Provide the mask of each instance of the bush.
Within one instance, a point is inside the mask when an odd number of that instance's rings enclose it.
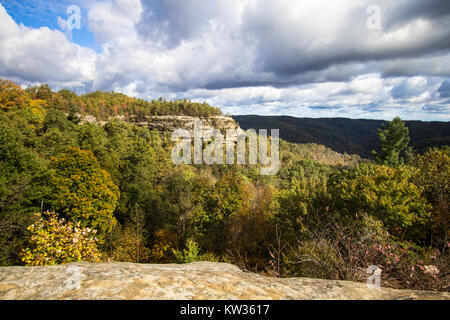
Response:
[[[336,223],[332,226],[326,226],[329,231],[318,231],[315,235],[321,235],[316,238],[300,241],[298,246],[291,248],[290,252],[285,255],[284,263],[289,275],[330,279],[366,282],[368,277],[367,270],[372,265],[378,266],[382,271],[382,286],[385,287],[420,290],[436,290],[445,291],[449,288],[448,265],[449,259],[448,255],[440,254],[438,250],[430,248],[423,248],[411,242],[395,240],[388,232],[384,231],[380,222],[367,215],[363,215],[351,226],[346,226]]]
[[[136,233],[133,227],[125,226],[119,233],[116,239],[113,240],[113,247],[109,256],[110,259],[114,261],[126,262],[141,263],[149,262],[150,258],[150,250],[144,245],[144,241],[142,236]]]
[[[182,250],[184,251],[178,250],[173,250],[173,253],[175,257],[177,263],[189,263],[202,260],[202,258],[199,253],[200,253],[200,250],[198,245],[194,240],[190,239],[188,239],[186,245],[186,249]]]
[[[162,229],[155,232],[155,242],[152,248],[151,253],[151,260],[155,262],[162,263],[172,262],[174,258],[173,255],[174,249],[172,248],[176,247],[177,236],[169,231],[164,229]]]
[[[75,226],[71,222],[67,222],[63,219],[58,219],[57,213],[47,212],[43,216],[39,213],[36,214],[38,221],[27,228],[31,233],[30,243],[31,248],[23,249],[21,254],[22,260],[26,265],[36,266],[41,265],[50,265],[82,261],[93,262],[98,262],[100,259],[100,253],[97,248],[96,243],[97,240],[95,236],[96,231],[88,228],[81,228],[78,222]]]

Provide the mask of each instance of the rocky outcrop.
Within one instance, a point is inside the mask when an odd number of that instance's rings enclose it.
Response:
[[[130,116],[129,118],[125,118],[125,116],[116,116],[115,118],[140,126],[163,131],[169,131],[171,132],[176,129],[185,129],[189,131],[192,131],[194,127],[194,122],[200,120],[204,131],[209,131],[213,129],[218,129],[224,131],[228,129],[237,130],[239,127],[233,118],[225,116],[214,116],[202,118],[187,116],[167,115],[169,116],[146,116],[144,121],[137,121],[136,116]],[[101,121],[90,115],[80,116],[81,123],[94,123],[102,126],[106,124],[106,121]]]
[[[101,263],[97,264],[81,263],[53,266],[37,267],[0,267],[0,299],[417,299],[450,299],[449,293],[442,293],[386,289],[369,289],[362,283],[301,278],[279,279],[266,277],[251,273],[244,273],[234,266],[222,263],[200,262],[182,265],[162,265],[119,263]]]
[[[193,130],[195,121],[201,121],[204,130],[212,129],[213,128],[221,130],[231,129],[235,129],[238,127],[235,121],[231,117],[219,116],[215,116],[206,118],[202,118],[187,116],[150,116],[152,117],[147,117],[146,121],[140,122],[135,123],[140,126],[144,126],[148,127],[152,129],[157,129],[163,131],[172,131],[179,128],[182,128],[190,131]]]

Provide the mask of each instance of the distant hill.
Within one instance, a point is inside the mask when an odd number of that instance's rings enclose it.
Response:
[[[380,144],[378,139],[377,130],[386,121],[378,120],[365,120],[341,118],[323,118],[319,119],[307,118],[299,118],[287,116],[265,116],[247,115],[245,116],[233,116],[243,129],[280,129],[280,138],[293,143],[315,143],[324,145],[340,153],[357,154],[366,158],[371,158],[371,150],[379,150]],[[410,129],[411,145],[415,150],[420,152],[431,146],[439,146],[450,145],[450,122],[437,122],[405,121],[406,125]]]

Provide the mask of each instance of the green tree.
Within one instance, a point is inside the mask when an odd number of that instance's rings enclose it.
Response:
[[[76,114],[80,111],[79,110],[72,101],[71,103],[70,101],[69,106],[69,113],[67,119],[71,122],[75,124],[79,124],[81,120],[79,116]]]
[[[307,233],[310,228],[315,228],[317,223],[325,222],[321,215],[326,212],[328,205],[326,189],[326,179],[316,176],[305,178],[299,180],[294,178],[288,188],[281,190],[278,196],[279,209],[277,216],[277,220],[284,230],[286,230],[285,235],[291,238],[295,238],[303,233]]]
[[[450,220],[449,208],[450,194],[450,148],[441,148],[443,149],[434,148],[429,150],[422,155],[418,155],[411,163],[419,169],[414,177],[414,182],[418,185],[424,188],[423,196],[433,205],[432,217],[428,222],[431,233],[432,241],[436,241],[442,244],[447,244],[450,237],[450,228],[449,224]]]
[[[237,213],[243,205],[246,195],[244,189],[245,182],[243,178],[230,171],[222,176],[202,199],[202,209],[196,211],[193,215],[193,219],[198,233],[202,239],[201,243],[203,248],[208,251],[217,252],[223,252],[226,248],[227,236],[227,230],[231,220],[230,218],[233,213]]]
[[[49,191],[47,184],[48,180],[48,162],[41,158],[33,146],[39,144],[32,130],[29,130],[28,123],[22,119],[10,119],[1,111],[0,116],[0,265],[20,264],[19,254],[28,239],[26,228],[33,220],[32,214],[40,209]],[[12,112],[8,111],[8,116],[12,116]]]
[[[199,261],[201,261],[200,249],[198,245],[194,240],[190,239],[187,240],[186,248],[183,250],[173,250],[173,253],[175,257],[177,263],[183,264],[184,263],[189,263]]]
[[[413,183],[413,177],[415,173],[415,168],[407,166],[400,166],[395,168],[368,163],[360,164],[353,172],[345,170],[331,177],[328,184],[328,190],[332,198],[334,207],[346,221],[352,223],[358,214],[365,213],[383,222],[384,226],[393,234],[398,234],[399,228],[404,233],[408,228],[408,234],[411,239],[420,235],[420,227],[425,224],[430,215],[430,206],[422,196],[422,188]]]
[[[91,152],[78,149],[79,148],[71,147],[66,152],[59,157],[52,157],[52,168],[55,170],[50,179],[53,193],[50,199],[50,203],[52,210],[59,212],[75,223],[79,222],[82,227],[89,227],[98,230],[100,237],[110,230],[116,224],[116,220],[113,214],[115,208],[120,194],[118,188],[113,182],[108,172],[101,168],[98,162]]]
[[[382,129],[378,129],[378,134],[381,144],[381,152],[379,155],[376,151],[372,151],[375,157],[375,161],[379,164],[382,164],[390,166],[397,166],[403,163],[403,159],[400,155],[402,151],[406,149],[410,141],[409,134],[409,130],[406,126],[405,128],[405,124],[398,116],[391,121],[383,125]]]

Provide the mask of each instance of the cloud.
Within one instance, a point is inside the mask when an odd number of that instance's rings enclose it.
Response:
[[[13,78],[26,82],[49,82],[59,87],[68,85],[86,90],[114,90],[148,99],[163,96],[167,98],[189,98],[201,101],[206,100],[228,112],[330,116],[370,117],[387,118],[397,115],[426,119],[430,117],[448,119],[447,115],[431,111],[448,105],[447,86],[450,75],[450,13],[448,1],[430,0],[425,7],[422,0],[362,0],[357,2],[349,0],[302,1],[290,0],[269,1],[265,0],[106,0],[84,3],[87,26],[102,49],[99,53],[75,44],[62,32],[45,28],[35,29],[17,25],[0,6],[0,76]],[[381,11],[381,30],[371,30],[367,27],[368,5],[377,5]]]
[[[64,19],[59,16],[57,18],[57,23],[59,27],[64,33],[69,40],[72,40],[72,30],[68,25],[67,20]]]
[[[450,81],[448,80],[442,82],[438,90],[439,94],[440,97],[445,98],[449,98],[450,96]]]
[[[389,13],[389,17],[388,26],[396,26],[411,20],[418,19],[432,19],[434,20],[443,18],[447,19],[450,14],[450,2],[446,0],[433,0],[421,1],[401,0],[397,0],[393,6]]]
[[[447,52],[442,54],[438,53],[438,54],[415,58],[394,59],[383,62],[380,69],[385,77],[402,76],[408,76],[412,77],[417,76],[433,76],[450,77],[450,54]]]
[[[71,87],[85,87],[95,76],[94,61],[95,63],[95,55],[91,49],[81,47],[69,41],[63,33],[57,30],[51,30],[46,27],[35,29],[16,24],[13,19],[9,16],[4,8],[0,4],[0,75],[6,78],[17,79],[23,82],[29,83],[38,82],[45,82],[59,86],[64,85]]]
[[[103,44],[113,43],[124,38],[133,37],[135,33],[135,24],[138,22],[143,11],[141,3],[139,0],[117,0],[113,1],[110,1],[94,3],[89,10],[87,17],[90,31],[95,34],[97,41]]]
[[[382,62],[392,59],[401,59],[419,56],[450,48],[450,22],[444,22],[436,23],[432,20],[427,20],[418,16],[414,19],[405,19],[403,23],[381,31],[369,30],[366,25],[367,17],[366,10],[368,6],[377,3],[388,12],[390,2],[382,1],[360,1],[356,3],[350,0],[336,1],[323,1],[319,2],[312,0],[299,1],[280,0],[275,3],[266,1],[258,1],[257,5],[247,10],[243,19],[245,23],[245,30],[254,36],[258,44],[257,57],[261,70],[270,71],[283,75],[301,74],[310,71],[327,69],[330,65],[358,62],[378,61]],[[392,19],[386,14],[380,16],[388,26]],[[394,13],[404,7],[392,8]]]
[[[423,93],[427,86],[427,79],[423,77],[414,77],[405,79],[398,85],[392,88],[391,92],[394,99],[399,99],[407,97],[412,97],[417,96]]]

